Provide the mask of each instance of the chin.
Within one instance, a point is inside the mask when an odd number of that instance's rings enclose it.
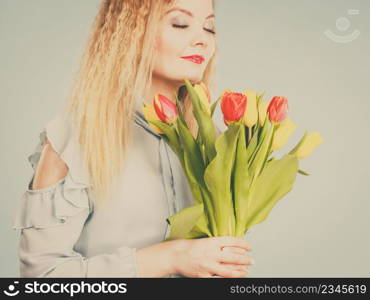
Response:
[[[188,74],[183,77],[184,78],[186,78],[193,84],[199,83],[201,80],[202,82],[203,74]]]

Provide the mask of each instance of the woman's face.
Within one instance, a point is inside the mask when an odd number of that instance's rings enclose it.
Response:
[[[183,84],[183,79],[187,78],[193,83],[201,81],[204,72],[207,65],[214,54],[216,42],[215,33],[215,20],[212,0],[176,0],[173,6],[169,8],[161,21],[157,35],[156,52],[153,75],[158,79],[174,81]],[[188,59],[182,57],[194,56]]]

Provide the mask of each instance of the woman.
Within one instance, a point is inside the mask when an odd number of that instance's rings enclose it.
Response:
[[[177,158],[160,136],[146,123],[141,111],[142,104],[152,101],[155,94],[160,93],[171,99],[177,91],[185,111],[186,121],[195,137],[197,130],[189,99],[184,89],[183,79],[187,78],[194,83],[202,81],[208,85],[215,58],[216,44],[214,29],[213,2],[209,0],[107,0],[102,2],[99,12],[95,20],[68,108],[49,123],[41,134],[41,140],[35,152],[29,159],[35,171],[15,218],[14,228],[21,229],[19,252],[21,277],[176,277],[176,275],[191,277],[243,277],[248,273],[247,266],[252,262],[245,252],[251,249],[245,240],[229,236],[188,240],[181,239],[162,242],[170,230],[165,218],[191,204],[191,195]],[[202,55],[205,59],[202,63],[186,58],[190,55]]]

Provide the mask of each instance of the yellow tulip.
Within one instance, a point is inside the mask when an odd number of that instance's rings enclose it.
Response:
[[[159,117],[158,117],[154,108],[154,105],[150,104],[144,104],[142,109],[144,116],[147,121],[156,120],[160,121]],[[159,134],[163,134],[163,131],[152,123],[148,122],[151,127],[155,132]]]
[[[271,150],[273,151],[281,148],[285,145],[289,138],[296,128],[297,127],[295,123],[289,119],[285,119],[279,126],[276,130],[274,134],[272,146]]]
[[[319,132],[312,132],[311,134],[307,135],[307,134],[303,137],[301,141],[296,147],[296,148],[291,151],[291,154],[293,154],[297,156],[297,158],[304,158],[311,154],[316,147],[323,142],[323,138],[320,136]]]
[[[250,90],[246,90],[244,93],[247,97],[247,105],[244,116],[244,124],[248,127],[250,128],[256,124],[258,119],[257,100],[257,95],[255,91]]]
[[[209,91],[206,85],[202,82],[200,84],[196,84],[195,83],[194,88],[202,104],[208,112],[210,114],[211,114],[210,101],[210,96]]]
[[[263,126],[263,124],[265,120],[267,113],[267,109],[270,103],[270,101],[261,101],[258,106],[259,120],[260,125]]]

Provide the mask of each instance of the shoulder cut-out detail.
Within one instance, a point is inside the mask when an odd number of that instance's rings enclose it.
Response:
[[[47,139],[39,159],[32,183],[31,190],[37,190],[46,188],[55,184],[65,177],[67,175],[68,169],[67,164],[62,160],[57,152],[53,148],[50,142]]]
[[[77,183],[89,185],[89,178],[88,173],[83,163],[83,159],[80,146],[78,140],[78,135],[77,130],[73,124],[72,124],[70,115],[64,112],[59,114],[47,124],[40,134],[40,141],[34,152],[28,158],[35,172],[45,146],[48,142],[59,157],[66,165],[71,177],[75,183]]]
[[[93,210],[93,202],[89,196],[90,192],[90,186],[86,170],[83,167],[79,145],[75,137],[75,133],[68,118],[65,114],[60,114],[50,122],[47,125],[40,135],[40,140],[35,150],[28,158],[35,172],[23,197],[14,217],[13,229],[18,229],[31,227],[42,228],[50,226],[61,225],[60,221],[67,217],[72,216],[86,209]],[[34,179],[37,172],[49,178],[41,180],[43,184],[32,189]],[[44,170],[57,173],[49,177],[47,172],[43,172]],[[40,171],[37,170],[40,165]]]

